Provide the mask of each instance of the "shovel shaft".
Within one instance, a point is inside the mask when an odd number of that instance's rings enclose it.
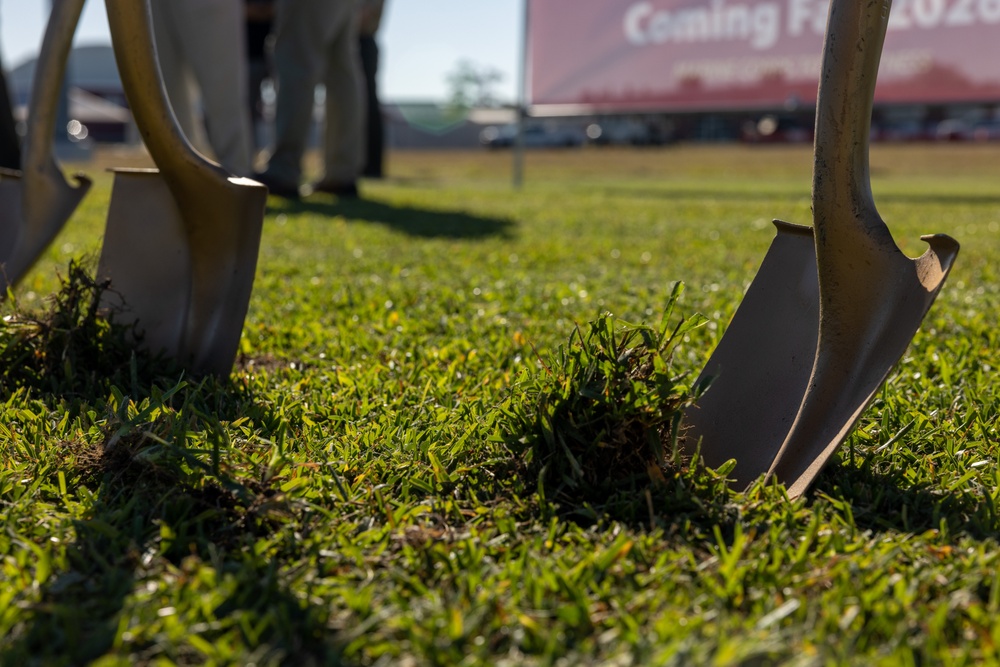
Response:
[[[850,431],[908,345],[943,284],[956,255],[959,245],[944,235],[924,237],[930,247],[922,256],[911,260],[899,250],[874,205],[869,182],[868,140],[875,83],[890,7],[889,0],[832,0],[818,97],[813,196],[820,317],[815,361],[799,411],[769,473],[788,485],[789,496],[801,495]]]
[[[57,0],[54,4],[47,26],[42,49],[37,60],[30,101],[24,161],[24,172],[42,173],[52,167],[53,129],[56,123],[60,94],[65,76],[66,64],[72,44],[72,40],[85,0]],[[56,130],[64,132],[64,127]]]
[[[0,244],[0,290],[16,284],[32,266],[69,219],[91,184],[90,179],[80,174],[75,175],[72,186],[60,170],[53,153],[54,129],[63,133],[66,128],[56,128],[58,105],[73,37],[85,0],[59,0],[54,2],[37,62],[32,87],[27,133],[23,154],[22,175],[18,188],[8,190],[0,200],[0,234],[3,238]]]
[[[832,0],[823,57],[816,121],[813,191],[817,244],[829,242],[828,226],[836,219],[838,227],[836,233],[839,244],[856,247],[860,235],[868,236],[868,242],[893,244],[890,234],[876,211],[870,186],[869,159],[870,122],[877,74],[892,0]],[[844,217],[852,219],[853,224],[848,224]]]
[[[193,148],[183,133],[172,110],[160,73],[147,0],[106,0],[109,24],[118,68],[129,105],[144,142],[154,162],[164,174],[188,173],[216,179],[229,177],[221,168],[208,161]]]

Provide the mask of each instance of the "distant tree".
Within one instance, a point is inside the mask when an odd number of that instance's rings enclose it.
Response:
[[[450,92],[450,102],[452,106],[462,108],[499,106],[499,102],[494,87],[504,79],[504,74],[495,68],[464,59],[459,61],[446,77]]]

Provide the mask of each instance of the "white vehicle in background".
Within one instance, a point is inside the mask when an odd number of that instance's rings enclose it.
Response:
[[[525,125],[523,132],[523,145],[527,148],[538,148],[577,147],[583,145],[585,140],[583,132],[573,127],[557,125],[530,123]],[[485,146],[491,148],[511,147],[515,144],[518,130],[516,123],[499,126],[490,126],[483,129],[480,134],[480,142]]]
[[[663,143],[653,133],[649,124],[634,119],[615,119],[609,118],[591,124],[587,127],[586,132],[589,141],[596,145],[621,145],[642,146]]]
[[[975,120],[963,119],[949,119],[939,123],[936,130],[936,136],[937,140],[958,141],[994,141],[1000,139],[1000,118]]]

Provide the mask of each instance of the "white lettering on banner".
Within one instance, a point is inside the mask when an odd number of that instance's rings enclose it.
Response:
[[[753,85],[759,83],[762,78],[769,75],[779,75],[790,81],[815,80],[820,69],[821,55],[811,55],[794,57],[786,56],[751,58],[732,58],[709,60],[680,61],[673,68],[673,75],[676,80],[696,80],[707,86],[744,85]]]
[[[708,87],[721,87],[737,85],[756,85],[767,76],[779,76],[790,82],[801,81],[816,81],[820,71],[822,54],[817,53],[807,56],[768,56],[679,61],[672,68],[673,78],[678,81],[696,80]],[[888,54],[882,59],[879,72],[880,79],[894,80],[907,79],[926,71],[933,62],[932,54],[923,50],[907,50]]]
[[[1000,0],[895,0],[893,9],[889,17],[888,30],[926,29],[941,27],[961,27],[979,24],[1000,24]]]
[[[782,23],[781,5],[776,2],[759,2],[729,3],[725,0],[711,0],[706,4],[673,9],[657,8],[652,1],[642,0],[631,5],[625,12],[622,25],[626,39],[635,46],[725,41],[747,41],[754,50],[768,50],[780,40]],[[893,0],[887,27],[891,31],[1000,24],[1000,0]],[[787,20],[785,27],[789,36],[798,37],[808,31],[820,36],[824,33],[828,16],[829,0],[787,0]]]
[[[725,0],[713,0],[706,6],[693,7],[674,10],[654,9],[652,2],[637,2],[626,11],[623,22],[624,33],[629,42],[637,46],[653,44],[706,42],[715,41],[748,41],[753,48],[762,50],[772,47],[777,41],[780,31],[780,8],[778,4],[769,2],[753,4],[726,4]]]
[[[815,34],[822,35],[825,31],[828,15],[828,9],[829,3],[821,0],[789,0],[788,31],[791,36],[800,36],[807,27]]]

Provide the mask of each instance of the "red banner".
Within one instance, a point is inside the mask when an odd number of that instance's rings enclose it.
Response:
[[[528,0],[528,67],[530,103],[535,113],[575,113],[602,111],[761,109],[815,104],[829,0]],[[876,89],[876,103],[1000,102],[1000,0],[894,0]]]

